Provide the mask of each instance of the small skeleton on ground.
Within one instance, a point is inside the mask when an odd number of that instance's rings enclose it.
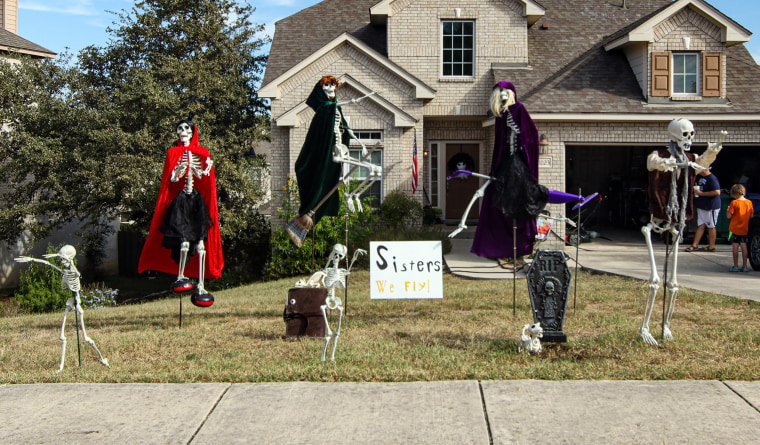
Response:
[[[695,132],[691,121],[681,118],[670,122],[668,129],[671,140],[667,148],[652,152],[647,159],[647,168],[650,173],[649,182],[650,222],[641,228],[647,245],[651,271],[644,318],[639,333],[643,340],[649,345],[659,345],[650,332],[649,325],[661,279],[658,275],[650,232],[663,233],[670,233],[673,241],[671,258],[665,260],[670,274],[666,281],[667,293],[665,300],[665,310],[662,322],[663,341],[673,341],[673,336],[670,326],[678,291],[677,272],[679,245],[687,219],[687,211],[693,195],[694,171],[709,168],[720,151],[727,132],[721,131],[718,143],[709,143],[705,152],[700,156],[689,153]]]
[[[66,351],[66,345],[65,328],[67,316],[70,311],[74,310],[79,314],[80,322],[80,328],[85,341],[92,347],[99,357],[99,362],[110,369],[107,359],[104,358],[96,346],[94,341],[86,334],[83,312],[81,305],[80,296],[81,287],[80,280],[81,275],[74,264],[73,260],[76,255],[76,249],[70,245],[64,245],[58,253],[42,255],[45,258],[59,257],[65,269],[61,269],[48,261],[25,256],[15,258],[15,261],[20,263],[35,262],[49,266],[62,273],[61,287],[64,289],[68,288],[75,296],[67,300],[62,324],[60,337],[61,343],[61,361],[57,373],[61,372],[64,366],[64,362]]]
[[[524,350],[529,354],[533,353],[537,354],[542,351],[542,346],[540,340],[543,336],[543,329],[541,326],[540,322],[533,324],[525,324],[520,337],[520,341],[518,347],[518,352],[522,352]]]
[[[331,361],[336,360],[334,358],[338,340],[340,335],[340,331],[344,309],[340,298],[335,295],[335,289],[346,289],[346,277],[350,274],[350,270],[360,254],[363,255],[367,253],[364,249],[357,249],[354,253],[353,257],[348,269],[339,268],[340,262],[347,256],[347,248],[341,244],[336,244],[328,258],[326,266],[324,270],[324,281],[325,285],[328,289],[328,295],[321,309],[324,318],[326,329],[326,333],[321,360],[323,363],[326,359],[326,352],[330,341],[334,335],[333,345],[331,355]],[[338,325],[334,333],[330,327],[327,315],[327,310],[337,310],[339,311],[339,316]]]
[[[362,212],[363,210],[360,200],[361,195],[382,177],[382,167],[378,165],[373,164],[368,160],[358,160],[351,157],[349,149],[346,145],[342,143],[342,134],[347,131],[350,137],[358,142],[362,148],[362,152],[361,159],[364,159],[368,153],[366,146],[359,140],[350,128],[344,128],[341,121],[348,118],[343,115],[340,107],[348,104],[355,103],[375,93],[374,92],[360,98],[338,103],[336,109],[334,124],[334,131],[335,143],[333,151],[333,161],[344,165],[353,165],[364,168],[368,170],[366,177],[354,190],[345,192],[346,206],[350,212]],[[336,87],[340,85],[338,81],[330,76],[325,76],[322,88],[325,93],[330,100],[334,100]],[[344,178],[344,182],[348,182],[349,178]],[[346,171],[344,167],[344,175]]]

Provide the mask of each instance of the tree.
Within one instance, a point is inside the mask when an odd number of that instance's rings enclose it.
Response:
[[[236,235],[246,219],[261,220],[255,209],[263,193],[257,181],[257,170],[268,167],[262,158],[251,155],[255,143],[267,137],[269,129],[266,103],[256,95],[267,57],[258,53],[268,39],[256,36],[264,27],[250,22],[255,8],[228,0],[148,0],[137,2],[130,11],[122,11],[108,32],[112,37],[107,46],[83,48],[73,64],[70,57],[39,63],[27,59],[15,68],[0,62],[0,121],[11,122],[12,131],[0,134],[0,182],[13,186],[1,198],[5,208],[0,217],[0,239],[13,242],[26,228],[37,240],[66,223],[76,219],[83,221],[93,249],[108,231],[107,222],[118,215],[134,220],[138,229],[147,232],[155,205],[166,149],[176,142],[175,123],[194,112],[202,146],[208,147],[215,162],[223,238]],[[234,229],[232,234],[225,231],[226,225]]]

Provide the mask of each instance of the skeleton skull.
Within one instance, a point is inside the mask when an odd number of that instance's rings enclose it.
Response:
[[[691,147],[693,138],[695,133],[692,122],[683,118],[671,120],[668,129],[672,141],[676,143],[683,151],[689,151]]]
[[[335,96],[335,92],[336,86],[334,83],[330,82],[326,82],[322,87],[323,91],[324,91],[328,98],[334,98]]]
[[[329,257],[330,260],[334,262],[335,265],[339,264],[347,255],[347,247],[341,244],[336,244],[333,249]]]
[[[177,129],[177,133],[180,139],[184,146],[188,146],[191,138],[193,134],[193,128],[188,122],[183,122],[178,125]]]

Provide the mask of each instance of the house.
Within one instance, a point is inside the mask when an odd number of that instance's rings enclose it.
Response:
[[[17,54],[23,54],[35,58],[56,58],[56,53],[23,38],[18,35],[18,0],[0,0],[0,59],[11,60],[17,58]]]
[[[488,96],[496,82],[507,79],[516,85],[518,100],[523,102],[545,139],[540,156],[539,181],[550,188],[584,194],[599,192],[606,197],[598,214],[611,224],[640,227],[647,216],[645,156],[668,143],[667,124],[676,116],[691,119],[696,128],[695,152],[700,152],[724,130],[728,132],[723,151],[712,168],[724,187],[744,179],[752,190],[760,191],[760,85],[760,68],[744,46],[752,33],[703,0],[326,0],[277,22],[260,96],[271,98],[272,191],[281,191],[299,153],[313,113],[304,102],[316,82],[327,73],[343,81],[337,92],[340,102],[378,91],[366,100],[343,107],[354,131],[369,142],[381,141],[380,157],[385,175],[377,193],[383,195],[395,190],[411,191],[412,149],[417,142],[423,192],[415,195],[421,202],[441,209],[444,220],[458,221],[481,179],[446,181],[451,157],[465,152],[476,171],[489,172],[495,120],[488,114]],[[563,206],[549,205],[552,215],[565,213]],[[467,219],[476,220],[479,212],[476,205]],[[282,199],[274,195],[275,206]]]

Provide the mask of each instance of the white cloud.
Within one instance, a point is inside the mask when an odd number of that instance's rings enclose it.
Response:
[[[73,1],[57,0],[42,0],[44,1],[20,2],[19,9],[31,10],[34,11],[56,13],[69,15],[90,16],[95,16],[99,14],[100,10],[93,6],[93,1],[89,0],[77,0]]]

